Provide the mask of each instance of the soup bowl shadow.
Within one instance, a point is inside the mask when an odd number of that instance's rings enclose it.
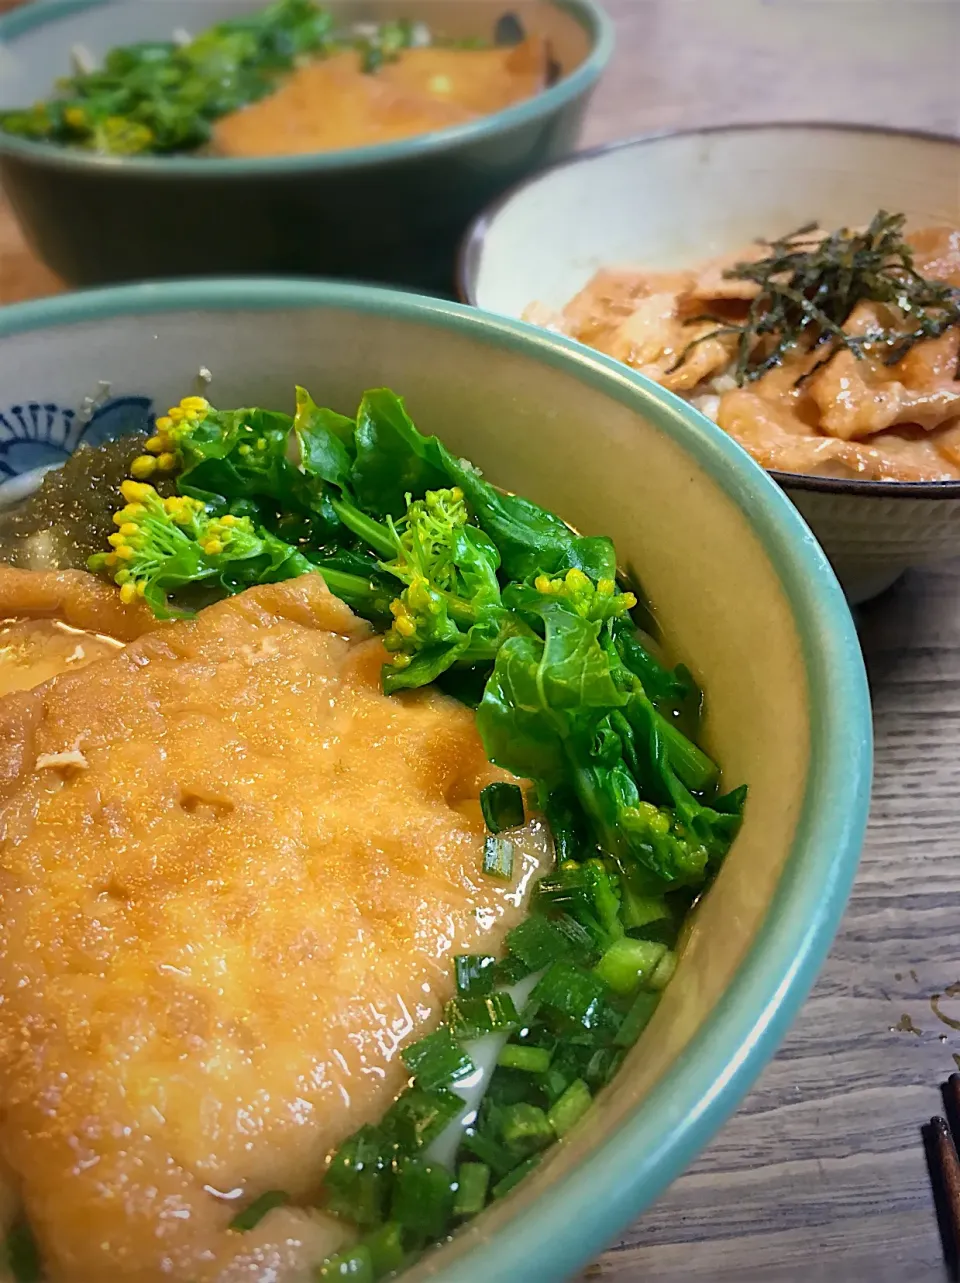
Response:
[[[506,109],[459,126],[373,146],[294,156],[241,159],[183,155],[139,158],[104,157],[0,134],[0,181],[36,254],[72,287],[177,276],[248,274],[320,275],[405,285],[430,292],[451,293],[457,242],[473,215],[526,174],[566,156],[575,144],[586,107],[613,49],[613,27],[595,0],[456,0],[331,0],[327,5],[344,25],[401,17],[424,21],[449,36],[493,36],[498,16],[514,12],[528,33],[545,35],[563,74],[549,89]],[[167,40],[179,27],[196,33],[217,22],[263,8],[265,0],[38,0],[0,19],[0,110],[26,105],[50,95],[56,77],[71,74],[71,50],[79,45],[98,62],[114,46],[150,39]]]
[[[522,182],[478,217],[460,248],[458,288],[464,301],[515,318],[535,299],[559,310],[601,266],[626,265],[673,271],[740,248],[759,237],[780,236],[812,220],[829,229],[867,224],[878,209],[907,214],[908,228],[932,224],[960,225],[960,139],[865,126],[789,122],[703,128],[643,137],[582,153]],[[889,587],[908,567],[926,564],[960,552],[960,481],[907,483],[772,472],[819,538],[852,602],[864,601]]]
[[[414,422],[480,466],[492,482],[552,508],[582,532],[612,535],[623,563],[636,568],[670,652],[690,665],[706,691],[705,741],[730,779],[750,786],[744,825],[715,882],[696,910],[678,969],[651,1024],[593,1110],[518,1189],[413,1268],[410,1281],[550,1283],[570,1276],[610,1241],[680,1173],[729,1115],[774,1051],[813,982],[838,925],[857,866],[866,823],[871,777],[871,719],[866,679],[853,621],[837,581],[806,525],[776,485],[721,431],[681,402],[616,363],[522,323],[491,317],[454,304],[354,286],[286,281],[195,281],[118,288],[10,307],[0,312],[0,426],[9,439],[21,423],[63,457],[89,432],[98,439],[145,425],[186,393],[202,391],[216,404],[290,407],[296,382],[333,407],[351,412],[364,388],[387,385],[404,395]],[[30,469],[58,460],[24,454]]]

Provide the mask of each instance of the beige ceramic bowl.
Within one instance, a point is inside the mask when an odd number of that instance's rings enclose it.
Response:
[[[461,253],[460,290],[467,302],[517,318],[533,299],[560,308],[601,265],[625,263],[675,269],[737,248],[757,237],[783,234],[812,219],[829,228],[866,223],[879,208],[906,213],[911,226],[945,222],[960,227],[960,140],[856,126],[775,124],[708,129],[652,137],[586,153],[531,179],[486,212],[473,226]],[[813,528],[852,600],[859,601],[882,591],[907,568],[960,553],[960,482],[914,484],[816,478],[774,473]]]

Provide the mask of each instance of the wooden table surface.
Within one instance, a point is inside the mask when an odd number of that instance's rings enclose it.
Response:
[[[960,978],[960,562],[906,577],[897,588],[860,612],[861,635],[870,671],[875,710],[876,768],[872,821],[852,901],[826,967],[783,1047],[742,1107],[700,1159],[583,1278],[618,1283],[638,1279],[667,1283],[925,1283],[946,1278],[918,1128],[940,1107],[936,1087],[960,1058],[960,1032],[935,1018],[928,999]],[[765,119],[845,119],[960,133],[960,1],[949,0],[606,0],[620,34],[616,59],[595,98],[583,137],[586,144],[669,126]],[[28,253],[0,200],[0,303],[52,292],[58,284]],[[944,1000],[943,1012],[960,1020],[960,1001]]]

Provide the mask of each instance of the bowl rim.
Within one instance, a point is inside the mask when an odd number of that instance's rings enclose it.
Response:
[[[483,141],[506,131],[544,120],[591,90],[609,62],[615,46],[614,24],[597,0],[541,0],[571,15],[591,41],[587,55],[571,73],[531,98],[464,124],[379,144],[289,156],[238,158],[194,157],[179,155],[144,157],[95,156],[53,144],[20,139],[0,131],[0,157],[11,155],[72,169],[112,173],[125,172],[136,178],[234,179],[348,171],[385,164],[420,160]],[[110,4],[115,0],[38,0],[0,19],[0,47],[29,32],[77,12]]]
[[[867,822],[872,770],[872,727],[867,679],[852,616],[828,561],[801,517],[766,473],[726,434],[678,397],[610,358],[531,325],[455,303],[365,286],[289,279],[258,278],[161,282],[74,293],[0,308],[0,339],[52,328],[63,342],[73,325],[174,312],[204,313],[317,309],[379,315],[403,324],[446,330],[489,350],[492,361],[504,351],[556,368],[642,416],[681,447],[740,511],[763,546],[795,621],[809,694],[810,764],[796,833],[767,913],[724,994],[670,1069],[610,1136],[487,1239],[467,1245],[462,1256],[446,1265],[435,1260],[429,1271],[445,1283],[484,1283],[493,1278],[522,1278],[528,1283],[558,1283],[601,1250],[675,1178],[733,1111],[773,1052],[815,980],[840,921],[856,871]]]
[[[710,135],[783,130],[880,135],[948,145],[960,153],[960,136],[928,130],[895,127],[866,123],[806,120],[744,122],[657,130],[584,149],[524,177],[491,202],[472,220],[458,247],[455,274],[457,293],[461,301],[477,307],[475,282],[485,240],[495,220],[512,200],[556,171],[569,168],[609,153],[628,150],[664,141]],[[786,489],[883,498],[906,498],[935,500],[960,498],[960,481],[917,481],[909,482],[826,477],[767,469],[768,474]]]

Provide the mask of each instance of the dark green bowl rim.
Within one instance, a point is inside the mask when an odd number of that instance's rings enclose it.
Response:
[[[95,156],[55,145],[28,141],[0,132],[0,157],[6,154],[66,168],[90,171],[121,171],[140,177],[230,178],[257,177],[266,179],[282,174],[332,173],[427,158],[489,139],[513,129],[541,122],[557,113],[592,89],[612,56],[615,42],[613,22],[596,0],[546,0],[550,4],[569,13],[587,34],[592,47],[583,62],[557,83],[533,97],[501,111],[461,125],[384,144],[291,156],[244,159],[182,156],[129,158]],[[0,48],[30,31],[80,11],[109,3],[113,0],[37,0],[0,20]]]

